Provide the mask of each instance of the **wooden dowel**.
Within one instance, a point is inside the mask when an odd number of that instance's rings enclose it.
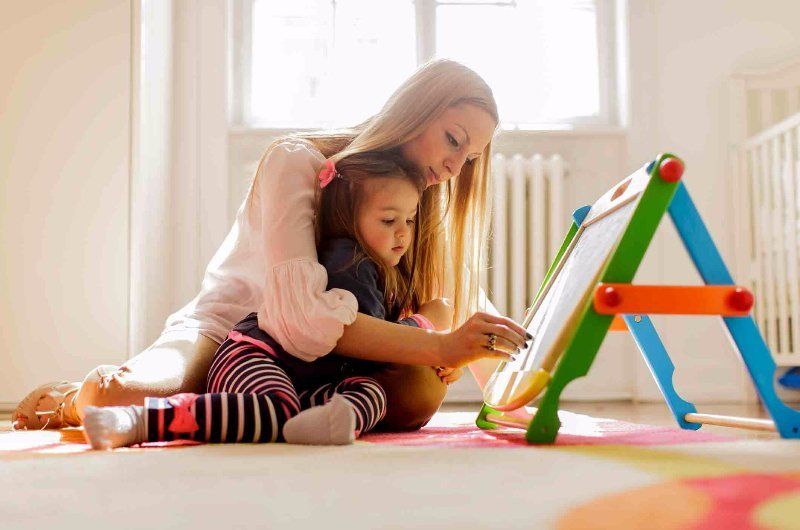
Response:
[[[777,430],[773,421],[766,419],[727,416],[707,414],[688,413],[683,417],[687,422],[732,427],[775,432]]]
[[[748,429],[773,432],[777,431],[774,422],[767,419],[763,419],[740,417],[693,413],[688,413],[683,417],[687,422]],[[532,417],[527,419],[493,414],[487,414],[486,419],[488,422],[507,427],[526,429]]]

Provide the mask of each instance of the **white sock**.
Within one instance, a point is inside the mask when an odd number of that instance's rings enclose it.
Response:
[[[143,406],[133,406],[102,407],[86,406],[85,411],[85,416],[83,421],[85,436],[93,449],[107,450],[112,448],[131,445],[144,442],[146,438],[144,411]]]
[[[335,394],[325,405],[313,407],[305,410],[289,420],[284,426],[283,433],[286,442],[294,444],[319,445],[344,445],[353,443],[355,436],[355,412],[351,403],[340,394]]]

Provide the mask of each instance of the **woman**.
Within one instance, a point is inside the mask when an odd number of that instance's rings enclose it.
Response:
[[[274,143],[261,159],[252,185],[231,230],[209,264],[198,297],[168,318],[165,329],[153,345],[121,366],[102,365],[90,372],[82,383],[53,383],[37,388],[22,400],[12,416],[13,427],[34,429],[81,425],[85,406],[134,405],[147,396],[168,396],[183,392],[203,392],[213,354],[234,324],[250,312],[258,311],[258,325],[276,339],[285,350],[303,360],[312,361],[334,350],[344,356],[393,363],[380,380],[385,386],[389,407],[381,427],[392,430],[415,429],[425,424],[440,406],[447,388],[430,366],[458,367],[486,357],[495,364],[525,343],[525,330],[507,318],[480,312],[472,314],[479,302],[478,272],[487,219],[488,183],[491,141],[499,119],[491,90],[477,74],[461,64],[445,59],[426,63],[398,88],[378,114],[352,129],[343,132],[300,135]],[[423,276],[436,279],[418,286],[421,299],[433,302],[440,297],[452,300],[453,332],[437,332],[397,325],[359,313],[353,294],[336,288],[325,292],[327,276],[316,255],[313,217],[316,177],[327,158],[334,161],[356,152],[397,149],[427,177],[428,186],[420,201],[421,212],[443,216],[443,227],[424,236],[420,246],[439,267]]]

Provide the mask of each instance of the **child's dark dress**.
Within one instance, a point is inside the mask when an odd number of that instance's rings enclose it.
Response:
[[[328,275],[327,289],[340,288],[351,292],[357,299],[359,312],[378,318],[416,327],[433,328],[422,315],[415,315],[399,320],[400,312],[398,307],[387,315],[384,303],[384,296],[379,284],[379,277],[377,267],[368,257],[355,262],[360,252],[356,242],[348,238],[338,238],[329,241],[319,252],[319,262],[326,268]],[[382,369],[386,363],[356,359],[331,353],[311,362],[304,361],[285,351],[280,344],[258,326],[257,313],[253,312],[236,325],[229,336],[236,336],[236,332],[269,345],[274,351],[281,365],[286,371],[298,392],[356,375],[368,375]]]

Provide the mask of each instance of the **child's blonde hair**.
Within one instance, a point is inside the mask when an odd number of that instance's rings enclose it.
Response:
[[[428,220],[427,227],[418,234],[417,240],[420,267],[415,274],[416,291],[421,301],[425,302],[444,295],[445,274],[448,258],[453,272],[454,327],[461,324],[476,309],[479,291],[479,274],[484,243],[488,230],[491,141],[476,160],[465,162],[458,177],[447,181],[446,186],[436,185],[428,187],[423,193],[420,201],[419,216]],[[422,66],[396,90],[378,113],[352,129],[331,132],[305,133],[291,136],[309,141],[326,157],[336,162],[352,155],[369,151],[392,151],[420,135],[436,119],[449,108],[464,104],[473,105],[486,111],[497,123],[499,119],[496,104],[491,89],[477,73],[458,62],[442,59],[429,62]],[[445,249],[449,249],[449,256],[445,256]]]
[[[316,232],[318,249],[322,250],[327,242],[335,238],[347,237],[356,240],[361,250],[354,258],[353,264],[357,266],[365,258],[371,259],[377,266],[384,295],[384,304],[388,315],[397,310],[404,315],[418,311],[420,303],[415,284],[415,271],[420,267],[416,236],[419,230],[426,230],[428,220],[417,215],[410,247],[395,267],[386,265],[380,258],[365,242],[359,228],[358,218],[362,211],[372,184],[379,180],[388,178],[405,180],[415,187],[420,196],[425,188],[425,180],[415,167],[405,160],[398,151],[356,153],[341,159],[336,164],[337,175],[320,193],[317,203]]]

